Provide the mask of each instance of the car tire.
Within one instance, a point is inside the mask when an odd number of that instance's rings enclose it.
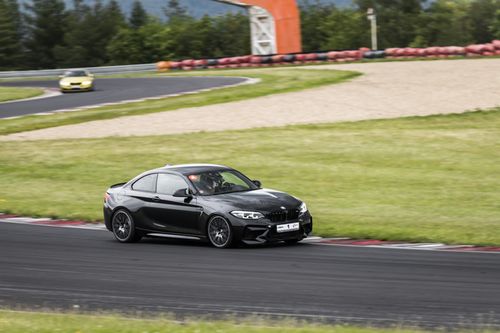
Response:
[[[207,226],[207,237],[212,245],[217,248],[228,248],[232,245],[234,238],[233,231],[231,225],[228,220],[221,216],[214,216],[209,219]]]
[[[136,231],[135,226],[133,219],[131,215],[127,210],[123,209],[118,209],[113,215],[111,223],[112,231],[114,236],[116,240],[122,243],[132,243],[137,242],[143,237],[140,233]]]

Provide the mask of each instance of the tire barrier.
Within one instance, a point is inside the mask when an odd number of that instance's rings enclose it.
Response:
[[[439,47],[417,48],[390,48],[385,50],[385,58],[392,59],[403,58],[401,59],[422,58],[444,58],[454,56],[464,56],[466,53],[466,47],[450,46],[447,47]]]
[[[368,51],[364,53],[363,56],[366,59],[381,59],[385,57],[385,51]]]
[[[318,53],[317,56],[317,60],[323,61],[327,61],[328,59],[328,54],[326,53]]]
[[[218,69],[295,65],[330,62],[353,62],[362,60],[383,59],[443,58],[454,57],[467,57],[500,56],[500,40],[495,40],[490,43],[469,45],[464,47],[458,46],[448,46],[444,47],[438,46],[422,48],[391,48],[373,51],[367,48],[361,48],[358,50],[351,50],[307,53],[291,54],[280,54],[265,56],[259,56],[251,55],[235,57],[229,57],[214,59],[187,59],[180,61],[161,61],[157,63],[157,69],[161,71],[168,70]]]

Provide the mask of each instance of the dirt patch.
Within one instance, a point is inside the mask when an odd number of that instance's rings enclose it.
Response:
[[[14,134],[2,137],[1,140],[29,140],[75,138],[89,138],[115,136],[138,136],[159,135],[206,131],[218,131],[314,123],[322,123],[441,114],[458,113],[479,108],[488,108],[500,105],[500,76],[495,73],[500,73],[500,59],[482,59],[478,60],[394,62],[319,66],[306,68],[322,70],[331,69],[359,71],[366,74],[349,82],[297,92],[262,97],[249,100],[136,116],[130,116],[108,120],[97,121]]]

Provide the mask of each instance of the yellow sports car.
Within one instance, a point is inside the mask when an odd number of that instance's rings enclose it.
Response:
[[[95,87],[94,82],[94,75],[89,73],[87,70],[69,70],[64,73],[60,78],[59,84],[61,92],[78,91],[93,91]]]

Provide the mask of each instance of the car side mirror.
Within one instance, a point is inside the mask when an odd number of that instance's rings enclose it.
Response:
[[[175,197],[187,198],[192,197],[191,190],[190,192],[189,188],[184,188],[176,191],[173,195]]]
[[[255,185],[259,188],[261,188],[262,184],[259,180],[254,180],[252,181],[254,185]]]

